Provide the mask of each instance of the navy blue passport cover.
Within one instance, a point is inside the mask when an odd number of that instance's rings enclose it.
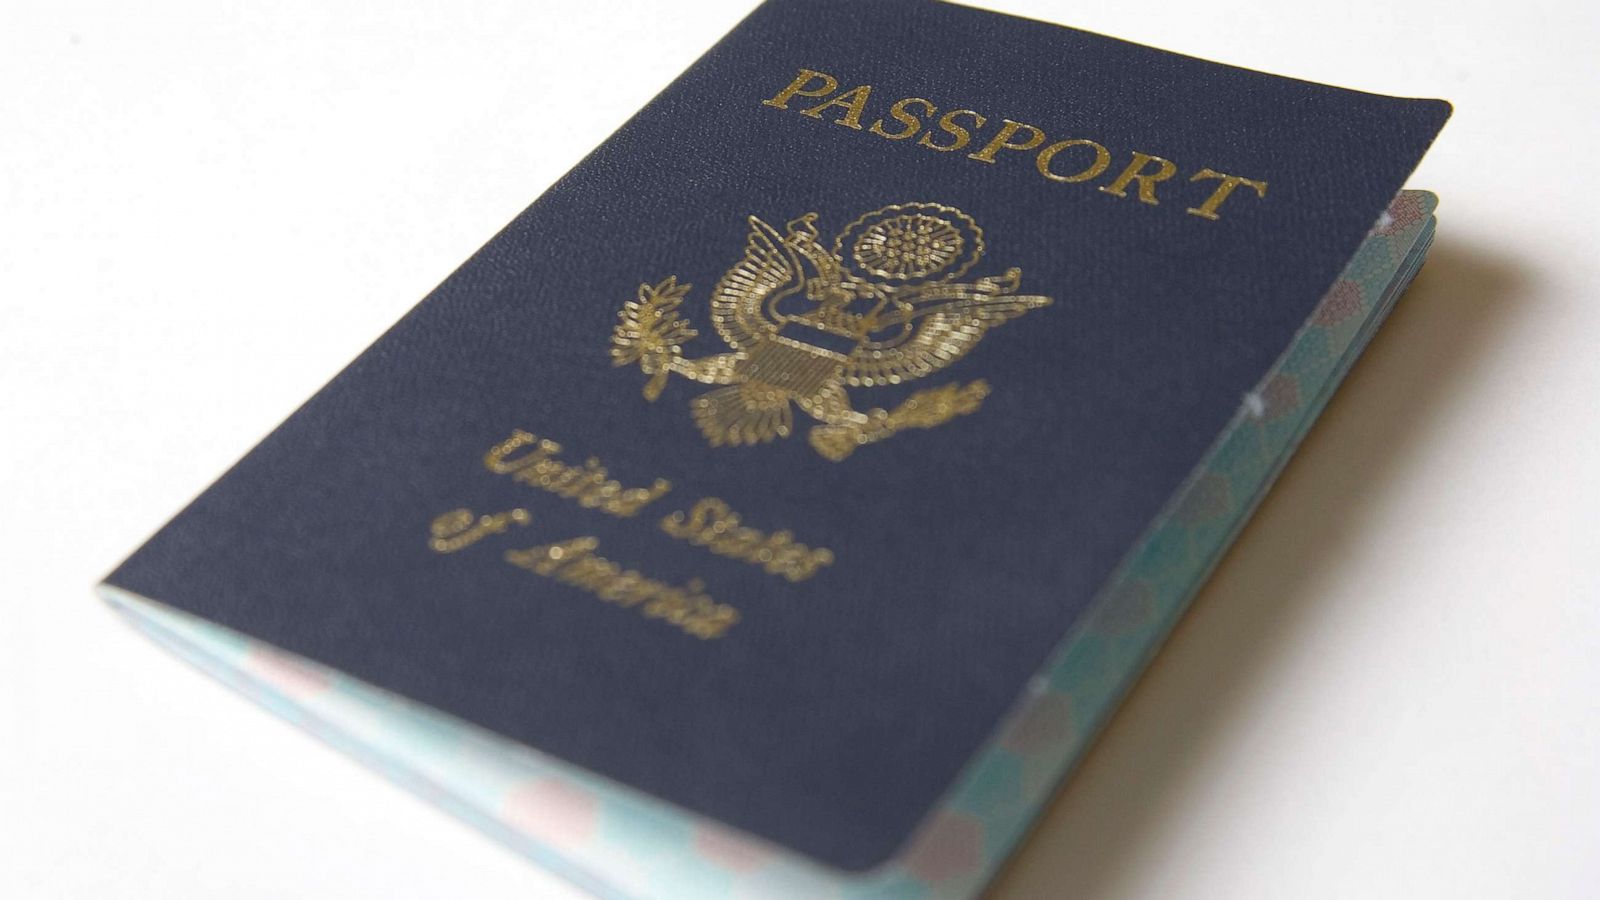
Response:
[[[920,0],[771,0],[744,22],[536,202],[107,578],[108,582],[318,661],[836,867],[860,871],[888,858],[947,788],[1302,324],[1449,116],[1446,103],[1375,96],[1241,70],[1047,24]]]

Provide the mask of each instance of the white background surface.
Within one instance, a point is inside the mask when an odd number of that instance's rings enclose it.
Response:
[[[197,675],[120,624],[88,592],[96,580],[743,15],[747,0],[671,6],[615,2],[352,4],[299,0],[229,10],[213,3],[0,4],[0,782],[0,896],[17,898],[570,897],[551,877]],[[1169,898],[1586,897],[1600,887],[1600,253],[1597,248],[1600,29],[1592,3],[1336,3],[999,1],[1011,10],[1241,65],[1374,91],[1452,99],[1457,114],[1412,182],[1444,197],[1434,257],[1172,642],[1001,884],[999,897]]]

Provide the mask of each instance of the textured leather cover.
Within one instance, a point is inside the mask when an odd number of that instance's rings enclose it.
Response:
[[[762,7],[516,220],[109,577],[109,582],[313,659],[837,867],[866,869],[893,853],[959,772],[1289,341],[1445,121],[1444,103],[1378,97],[1235,69],[1054,26],[938,3],[773,0]],[[708,304],[714,284],[745,255],[755,214],[783,235],[806,212],[824,245],[864,213],[914,201],[963,211],[980,225],[986,251],[962,283],[1021,269],[1016,295],[1053,301],[995,325],[945,370],[901,384],[847,388],[855,409],[894,408],[933,389],[986,384],[981,404],[829,459],[807,437],[813,423],[796,406],[791,434],[751,446],[713,446],[692,405],[718,387],[612,363],[619,312],[644,284],[693,283],[677,311],[701,333],[681,344],[687,357],[727,353]],[[621,567],[738,609],[738,620],[701,636],[647,603],[631,605],[507,560],[503,553],[582,538]],[[673,535],[661,520],[713,496],[765,535],[782,530],[832,558],[796,581]],[[577,470],[592,456],[624,488],[672,485],[625,516],[595,492],[567,495],[490,470],[485,455],[519,429],[562,444],[558,459]],[[916,142],[954,140],[924,115],[922,133],[893,141],[892,102],[911,97],[986,117],[965,148],[943,153]],[[1110,164],[1097,177],[1065,183],[1041,175],[1036,150],[1076,138],[1106,147]],[[431,526],[444,512],[527,512],[446,553]],[[1175,175],[1152,185],[1159,203],[1141,202],[1138,180],[1107,192],[1138,152],[1173,162]],[[1048,134],[1037,147],[974,160],[1005,118]],[[771,104],[805,69],[828,74],[838,89]],[[1250,178],[1211,217],[1194,214],[1220,182],[1201,170]],[[848,99],[811,117],[803,112],[864,84],[873,86],[854,129]],[[1055,172],[1072,173],[1095,159],[1061,153]]]

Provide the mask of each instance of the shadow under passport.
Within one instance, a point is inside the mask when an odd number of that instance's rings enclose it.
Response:
[[[989,891],[992,900],[1039,898],[1085,900],[1130,895],[1142,847],[1168,816],[1180,815],[1206,769],[1205,761],[1232,722],[1249,714],[1251,686],[1269,680],[1280,663],[1277,651],[1299,627],[1320,583],[1348,551],[1366,540],[1363,524],[1390,484],[1412,469],[1419,442],[1461,386],[1461,376],[1488,347],[1531,277],[1525,269],[1484,249],[1440,236],[1416,279],[1337,392],[1274,488],[1223,560],[1167,643]]]

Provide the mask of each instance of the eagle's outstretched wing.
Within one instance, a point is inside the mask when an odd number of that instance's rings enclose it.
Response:
[[[803,288],[804,278],[798,258],[784,243],[782,235],[758,218],[750,216],[750,230],[743,258],[723,275],[713,290],[710,306],[714,327],[722,338],[736,350],[745,350],[763,337],[776,332],[778,325],[765,315],[765,308],[776,295],[785,295]]]
[[[844,370],[845,382],[852,386],[870,386],[898,383],[931,374],[953,363],[970,351],[990,328],[1052,303],[1049,297],[998,292],[1010,286],[997,280],[986,280],[976,284],[931,284],[906,297],[910,307],[879,320],[883,328],[917,322],[910,336],[890,346],[865,345],[854,352]],[[1014,284],[1014,276],[1008,273],[1010,284]]]

